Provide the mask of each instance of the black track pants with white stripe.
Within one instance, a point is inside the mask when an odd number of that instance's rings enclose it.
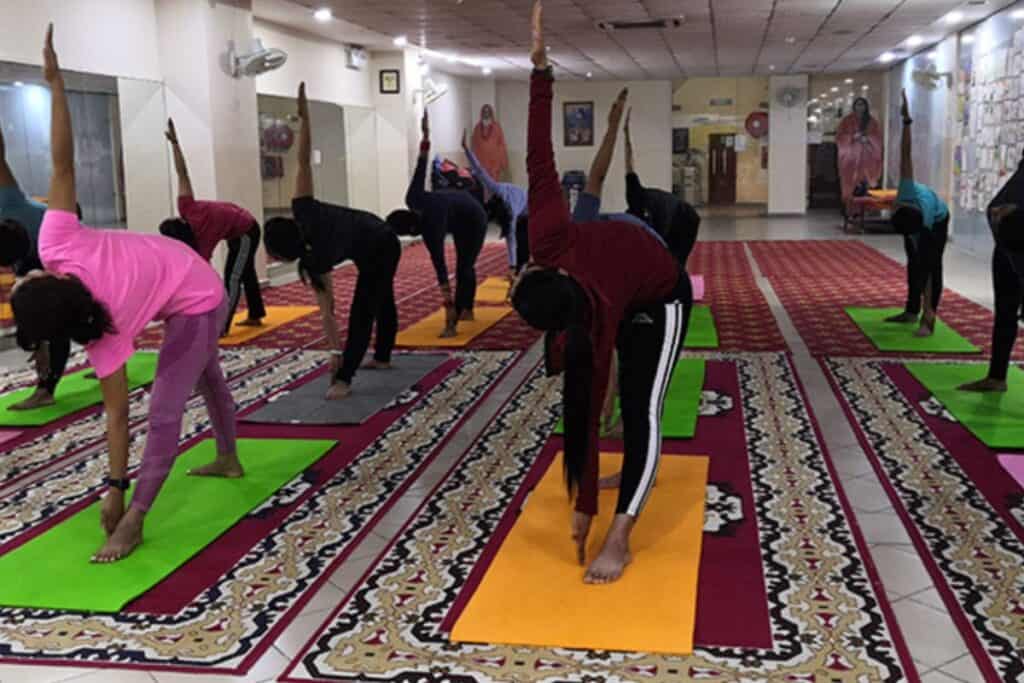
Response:
[[[655,481],[661,453],[661,420],[663,404],[686,333],[692,303],[677,301],[632,309],[620,327],[618,335],[619,385],[625,451],[617,513],[638,516],[645,505]]]
[[[228,314],[223,333],[227,333],[230,329],[239,300],[241,291],[244,287],[248,310],[248,318],[253,319],[261,319],[266,317],[258,276],[255,269],[255,255],[260,243],[261,231],[258,223],[254,223],[249,232],[237,238],[228,241],[228,253],[225,265],[224,278],[228,299]]]

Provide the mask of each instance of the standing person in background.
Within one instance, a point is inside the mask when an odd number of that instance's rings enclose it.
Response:
[[[333,378],[326,397],[329,401],[350,396],[352,381],[368,349],[375,322],[377,333],[374,358],[365,367],[372,369],[389,369],[398,329],[398,316],[394,293],[394,280],[401,257],[401,245],[398,237],[389,225],[371,213],[319,201],[315,197],[311,157],[311,128],[305,84],[301,82],[298,93],[298,115],[301,122],[298,150],[298,171],[292,207],[294,219],[279,217],[268,220],[265,227],[267,250],[283,262],[297,262],[301,279],[315,290],[326,338],[332,353],[330,367]],[[351,304],[348,332],[343,353],[336,319],[332,271],[336,266],[350,259],[356,264],[358,277]]]
[[[13,268],[16,277],[23,278],[32,271],[43,269],[38,254],[38,235],[47,206],[26,197],[6,160],[6,147],[2,129],[0,127],[0,266]],[[56,389],[64,373],[70,354],[71,338],[63,334],[58,334],[52,339],[42,341],[32,355],[38,378],[37,386],[32,394],[24,400],[10,406],[9,410],[19,411],[30,410],[54,404]]]
[[[513,184],[496,181],[483,166],[472,150],[467,145],[466,135],[464,130],[462,142],[463,149],[470,163],[473,175],[483,187],[485,207],[490,207],[489,218],[496,219],[500,227],[502,237],[506,240],[509,264],[509,281],[514,280],[516,274],[526,263],[528,256],[521,253],[517,238],[521,218],[525,218],[527,214],[527,195],[525,190]]]
[[[701,218],[693,207],[672,193],[657,189],[643,187],[635,170],[634,156],[630,127],[631,109],[627,113],[625,125],[626,165],[626,192],[629,214],[637,217],[652,227],[665,241],[669,249],[685,268],[689,256],[697,239]]]
[[[854,100],[851,113],[843,118],[836,133],[842,200],[847,211],[858,187],[869,189],[877,185],[883,172],[883,138],[881,126],[871,114],[868,100],[862,96]]]
[[[180,432],[187,401],[197,388],[204,398],[217,442],[216,460],[189,473],[202,476],[242,477],[244,472],[236,454],[236,408],[219,363],[218,335],[226,315],[226,297],[223,285],[211,266],[187,246],[166,237],[122,230],[88,229],[76,216],[76,189],[71,118],[64,83],[53,44],[51,23],[45,40],[43,73],[52,91],[51,134],[52,173],[47,210],[39,233],[39,256],[47,271],[32,271],[15,289],[12,298],[19,347],[31,351],[60,332],[83,345],[100,382],[106,416],[109,469],[100,522],[109,537],[93,558],[93,562],[112,563],[130,554],[143,540],[144,519],[165,481],[178,454]],[[125,365],[134,352],[134,340],[153,320],[164,320],[164,335],[149,405],[148,428],[140,475],[128,510],[123,497],[129,486],[129,391]]]
[[[228,297],[228,317],[221,335],[226,335],[230,328],[239,299],[241,288],[244,284],[248,310],[247,318],[238,324],[244,326],[260,326],[266,313],[255,266],[255,256],[260,243],[261,234],[259,224],[249,212],[239,206],[228,202],[195,200],[184,155],[172,120],[168,119],[165,136],[171,144],[178,181],[178,209],[182,218],[170,218],[161,223],[159,230],[161,234],[184,242],[197,251],[203,259],[209,261],[217,244],[224,239],[228,242],[228,252],[224,273],[224,281]]]
[[[585,571],[584,582],[602,584],[618,580],[631,560],[630,534],[652,490],[661,454],[661,408],[687,328],[692,299],[689,276],[652,230],[627,222],[577,223],[570,218],[557,173],[551,136],[553,81],[543,37],[542,3],[534,4],[531,84],[528,132],[529,207],[532,262],[522,273],[511,296],[515,309],[530,325],[554,336],[546,357],[549,374],[564,372],[563,400],[565,427],[564,462],[569,493],[576,500],[571,530],[579,563],[585,565],[588,538],[598,499],[599,445],[599,416],[604,400],[612,358],[618,348],[624,433],[624,456],[617,511],[601,550]]]
[[[417,166],[406,196],[407,210],[396,211],[389,215],[388,222],[400,227],[399,234],[421,234],[432,260],[446,311],[446,324],[439,337],[448,338],[456,336],[458,321],[470,321],[475,318],[473,313],[476,293],[476,262],[485,241],[488,221],[484,207],[471,194],[460,190],[426,191],[426,175],[430,146],[429,116],[425,109],[421,122],[422,138]],[[445,238],[450,233],[454,239],[456,254],[456,289],[453,297],[445,256]]]
[[[946,205],[931,188],[915,181],[912,154],[912,123],[905,91],[902,96],[901,114],[903,122],[903,135],[901,145],[901,171],[895,211],[892,217],[892,224],[897,232],[909,238],[914,251],[908,255],[908,305],[903,314],[889,318],[888,322],[913,322],[917,317],[913,309],[918,300],[923,302],[923,313],[915,336],[924,337],[933,335],[939,305],[943,289],[943,257],[948,238],[950,212]]]
[[[502,127],[495,119],[493,108],[490,104],[484,104],[481,109],[480,121],[475,125],[472,137],[472,151],[490,177],[499,181],[509,166],[507,146]]]

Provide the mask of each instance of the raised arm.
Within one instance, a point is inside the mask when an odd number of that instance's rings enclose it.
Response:
[[[627,112],[624,130],[625,134],[626,168],[627,174],[635,173],[634,158],[631,136],[630,124],[631,120],[631,107]]]
[[[912,125],[913,121],[910,116],[909,107],[905,90],[902,93],[901,115],[903,124],[901,146],[900,181],[914,181],[914,174],[912,152]]]
[[[51,151],[53,168],[49,192],[48,205],[50,209],[76,212],[76,200],[73,137],[71,121],[65,89],[64,82],[53,45],[53,23],[48,26],[43,53],[43,67],[44,77],[51,89],[52,97],[51,124]]]
[[[194,197],[193,190],[188,173],[187,165],[182,151],[179,142],[173,120],[169,118],[167,124],[167,129],[165,136],[171,145],[175,169],[178,180],[178,197]]]
[[[471,170],[473,174],[481,184],[485,186],[491,194],[500,194],[500,186],[498,182],[493,179],[484,167],[480,164],[479,160],[473,152],[467,142],[467,135],[464,129],[462,140],[462,146],[464,151],[471,166]]]
[[[531,77],[528,123],[527,160],[528,180],[529,243],[532,256],[540,266],[552,266],[557,258],[568,249],[572,225],[557,173],[551,136],[552,116],[552,76],[549,68],[543,33],[542,4],[539,0],[534,5],[532,20],[532,41],[531,60],[535,67]]]
[[[603,187],[614,153],[619,126],[628,95],[628,88],[623,88],[613,104],[608,119],[608,127],[601,145],[593,161],[587,181],[586,192],[594,196],[600,197]]]
[[[425,210],[426,198],[426,174],[430,148],[429,125],[429,115],[425,107],[421,122],[422,135],[419,154],[415,171],[407,191],[406,200],[407,207],[411,210],[421,212]]]
[[[3,133],[2,124],[0,124],[0,187],[17,187],[17,182],[6,160],[6,150],[4,137]]]
[[[300,119],[300,132],[297,152],[298,168],[296,182],[295,198],[314,197],[314,189],[311,159],[311,133],[308,106],[304,81],[299,85],[298,96],[298,115]]]

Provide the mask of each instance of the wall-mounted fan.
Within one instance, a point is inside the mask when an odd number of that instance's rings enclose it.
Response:
[[[774,96],[776,103],[783,108],[789,109],[802,106],[805,98],[805,94],[803,89],[792,86],[783,86],[775,90]]]

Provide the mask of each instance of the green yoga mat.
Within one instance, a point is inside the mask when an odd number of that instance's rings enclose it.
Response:
[[[684,344],[685,349],[713,349],[719,347],[719,338],[710,306],[704,305],[695,305],[691,311],[688,329]]]
[[[681,358],[677,364],[665,400],[662,421],[662,434],[663,438],[682,439],[694,438],[706,370],[706,362],[701,359]],[[556,427],[555,434],[564,434],[564,424],[560,421]],[[619,402],[616,398],[615,409],[616,418],[621,415]]]
[[[990,448],[1024,449],[1024,371],[1014,366],[1010,367],[1007,379],[1009,390],[1005,393],[979,393],[958,391],[957,386],[985,378],[988,366],[981,364],[924,363],[907,363],[906,368],[965,427]]]
[[[89,559],[101,547],[105,537],[100,525],[100,503],[94,504],[18,548],[0,557],[0,605],[19,607],[114,613],[161,581],[237,523],[243,517],[330,450],[337,442],[321,440],[239,439],[239,455],[247,474],[239,479],[189,477],[188,469],[211,461],[216,453],[215,441],[205,440],[180,456],[146,519],[143,544],[124,560],[111,564],[92,564]]]
[[[44,425],[88,407],[102,403],[102,392],[98,380],[85,377],[93,370],[87,369],[67,375],[62,379],[56,391],[55,404],[27,411],[9,411],[10,406],[30,396],[35,391],[34,387],[23,389],[0,396],[0,427],[27,427]],[[149,384],[154,380],[159,354],[151,352],[138,352],[131,357],[126,365],[130,391]]]
[[[902,308],[872,308],[848,307],[844,310],[880,351],[932,353],[979,353],[980,349],[969,342],[942,321],[938,320],[933,336],[920,338],[913,336],[919,326],[918,322],[907,323],[885,323],[884,318],[902,313]]]

